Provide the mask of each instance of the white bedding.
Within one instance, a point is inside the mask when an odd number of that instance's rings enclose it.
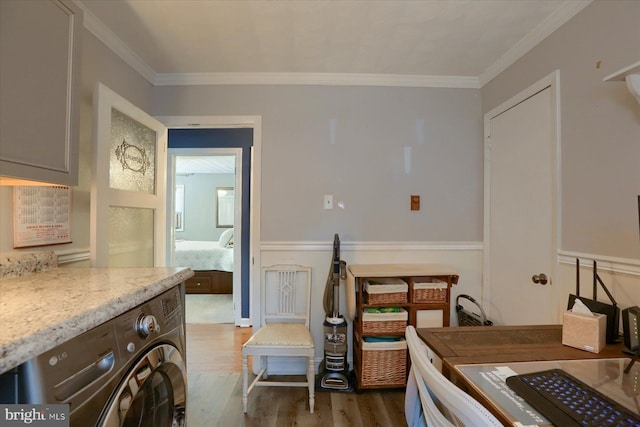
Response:
[[[193,270],[215,270],[232,272],[234,267],[233,256],[233,247],[220,247],[219,241],[190,241],[185,240],[181,241],[176,241],[175,252],[175,261],[174,265],[178,267],[189,267]]]

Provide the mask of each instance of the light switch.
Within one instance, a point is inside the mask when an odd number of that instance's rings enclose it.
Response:
[[[331,209],[333,209],[333,195],[331,194],[325,194],[324,197],[323,207],[328,210]]]

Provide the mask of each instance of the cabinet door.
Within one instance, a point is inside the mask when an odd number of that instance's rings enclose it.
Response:
[[[0,5],[0,128],[0,172],[3,176],[68,185],[76,185],[78,177],[78,145],[80,42],[82,27],[82,12],[74,3],[55,0],[31,1],[1,0]]]

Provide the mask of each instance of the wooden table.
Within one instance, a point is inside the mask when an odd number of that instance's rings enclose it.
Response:
[[[493,326],[438,328],[419,328],[416,333],[422,338],[441,360],[443,374],[475,398],[490,410],[503,422],[507,421],[502,414],[498,413],[490,402],[455,372],[455,367],[460,365],[501,363],[615,358],[625,357],[622,344],[609,344],[599,353],[593,353],[562,345],[562,325],[533,325],[531,326]]]
[[[418,328],[417,332],[421,339],[426,342],[443,362],[443,369],[450,369],[457,364],[488,363],[526,361],[559,360],[603,358],[622,357],[623,343],[608,345],[599,353],[593,353],[562,345],[562,325],[531,325],[529,326],[482,326],[474,327],[470,326],[446,328]]]

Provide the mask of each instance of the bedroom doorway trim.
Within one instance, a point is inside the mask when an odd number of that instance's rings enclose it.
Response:
[[[249,278],[238,284],[239,288],[234,284],[234,312],[235,322],[237,326],[247,327],[252,325],[252,318],[260,314],[255,312],[261,306],[254,299],[259,296],[252,289],[255,283],[259,283],[259,275],[261,262],[259,249],[260,245],[261,191],[260,187],[261,165],[261,151],[262,117],[258,116],[155,116],[170,129],[203,128],[253,128],[253,145],[251,149],[251,161],[250,180],[251,186],[250,197],[250,212],[242,214],[248,214],[250,223],[249,248],[249,255],[246,261],[249,265]]]

